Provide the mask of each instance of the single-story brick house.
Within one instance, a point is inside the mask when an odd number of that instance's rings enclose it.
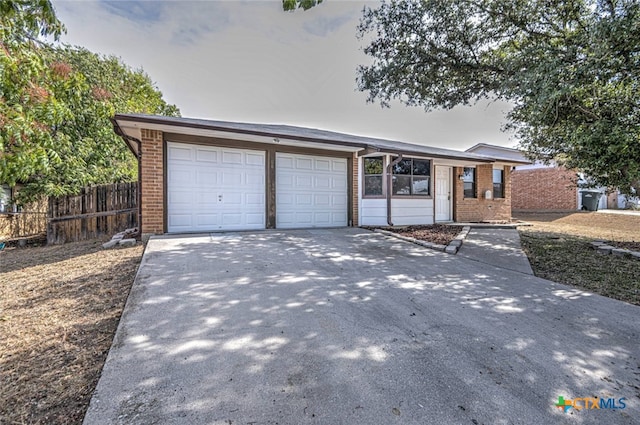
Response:
[[[582,199],[579,187],[580,177],[577,171],[564,168],[553,163],[545,164],[538,162],[515,165],[511,172],[511,204],[513,212],[557,212],[582,210]],[[466,150],[466,152],[488,156],[498,156],[515,160],[526,161],[524,154],[520,150],[489,144],[479,143]],[[611,208],[618,208],[618,195],[616,190],[606,196],[601,196],[598,209]],[[600,190],[605,194],[605,188]]]
[[[113,119],[115,129],[139,160],[142,234],[153,234],[212,231],[381,225],[402,225],[511,219],[510,169],[523,161],[487,156],[447,149],[291,126],[225,122],[208,120],[118,113]]]

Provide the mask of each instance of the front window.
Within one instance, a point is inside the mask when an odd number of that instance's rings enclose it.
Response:
[[[407,158],[401,160],[394,166],[392,171],[393,187],[393,195],[426,196],[430,195],[430,177],[431,165],[429,160]]]
[[[464,168],[463,174],[464,190],[464,198],[476,198],[476,172],[475,168]]]
[[[504,169],[493,169],[493,195],[494,199],[497,198],[504,198]]]
[[[383,196],[383,172],[384,170],[383,157],[371,157],[367,158],[364,158],[364,196]]]

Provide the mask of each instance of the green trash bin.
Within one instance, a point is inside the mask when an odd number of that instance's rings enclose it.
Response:
[[[600,198],[601,198],[602,194],[600,191],[596,190],[581,190],[582,202],[582,209],[590,211],[597,211]]]

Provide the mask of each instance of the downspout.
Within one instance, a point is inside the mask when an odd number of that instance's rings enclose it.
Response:
[[[396,159],[387,165],[387,187],[386,193],[387,215],[387,222],[389,226],[393,226],[391,211],[391,205],[392,183],[392,168],[400,162],[403,158],[401,152]]]
[[[141,140],[131,137],[130,141],[133,141],[137,143],[138,152],[137,156],[138,168],[138,191],[137,195],[138,211],[138,221],[137,219],[138,227],[138,235],[140,240],[142,240],[142,151]]]
[[[138,189],[137,198],[137,204],[138,210],[137,214],[138,232],[138,239],[142,239],[142,151],[141,140],[124,133],[115,119],[111,119],[114,126],[115,133],[123,139],[131,151],[137,158]],[[129,142],[135,142],[137,145],[137,153],[132,149]]]

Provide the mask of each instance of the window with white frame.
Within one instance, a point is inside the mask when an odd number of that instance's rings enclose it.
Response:
[[[0,213],[6,213],[12,211],[11,196],[11,188],[7,185],[0,185]]]
[[[372,197],[383,196],[383,187],[384,165],[383,157],[366,157],[363,162],[364,176],[364,190],[363,195]]]
[[[431,160],[408,158],[404,158],[393,166],[392,173],[392,190],[393,195],[422,196],[430,196],[430,190]],[[395,161],[396,157],[391,159]]]

